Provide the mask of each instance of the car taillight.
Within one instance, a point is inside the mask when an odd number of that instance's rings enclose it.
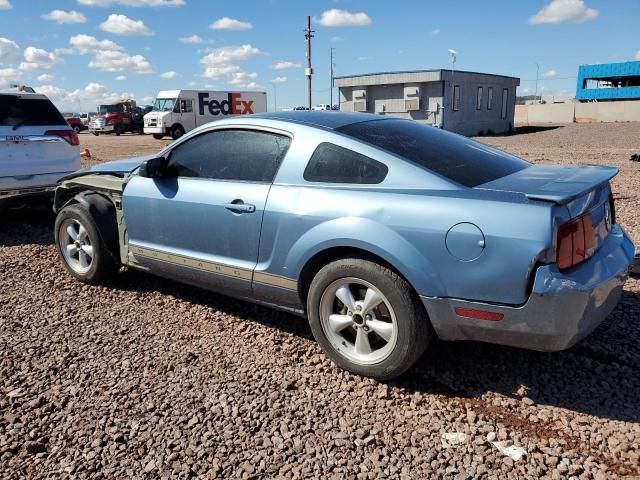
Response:
[[[556,236],[556,261],[559,269],[566,269],[581,263],[592,255],[594,251],[596,243],[595,232],[592,219],[591,211],[579,217],[575,218],[559,227]]]
[[[45,135],[53,135],[58,136],[62,138],[67,141],[70,145],[74,146],[78,146],[80,143],[78,134],[73,130],[50,130],[45,132]]]

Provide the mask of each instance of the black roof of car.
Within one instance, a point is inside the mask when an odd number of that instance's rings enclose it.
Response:
[[[304,111],[288,111],[264,113],[252,115],[252,117],[291,122],[304,124],[333,130],[349,124],[375,120],[384,120],[385,117],[378,115],[364,113],[350,112],[344,112],[327,110],[323,111],[312,111],[306,110]]]

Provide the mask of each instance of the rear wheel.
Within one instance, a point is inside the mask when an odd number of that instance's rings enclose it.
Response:
[[[378,264],[359,258],[337,260],[321,269],[311,283],[307,305],[310,324],[315,338],[327,355],[340,367],[357,374],[383,380],[398,376],[412,366],[425,350],[432,336],[426,312],[408,283],[392,271]]]
[[[64,208],[58,213],[55,224],[55,240],[59,255],[68,271],[76,278],[85,283],[92,284],[98,284],[108,279],[117,271],[118,265],[110,254],[98,232],[97,224],[82,204],[73,204]]]

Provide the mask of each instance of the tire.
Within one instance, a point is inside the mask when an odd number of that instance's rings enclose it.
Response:
[[[99,132],[95,131],[91,132],[94,136],[99,136]]]
[[[73,130],[78,134],[80,133],[81,129],[80,127],[76,125],[76,126],[73,127]]]
[[[408,283],[394,272],[378,264],[359,258],[346,258],[328,264],[319,271],[311,282],[307,302],[307,309],[310,325],[315,339],[329,358],[341,368],[356,374],[380,380],[388,380],[401,374],[411,367],[423,354],[433,335],[425,309]],[[368,294],[370,299],[368,307],[365,302]]]
[[[116,124],[114,127],[114,132],[116,136],[120,136],[122,132],[122,127],[120,125]]]
[[[102,284],[116,273],[119,267],[106,247],[99,233],[96,223],[85,207],[80,204],[73,204],[64,208],[58,213],[55,223],[55,241],[58,253],[65,267],[72,276],[84,283],[91,284]],[[68,228],[71,228],[77,237],[75,242]]]
[[[171,137],[175,140],[181,137],[185,133],[184,129],[181,125],[177,124],[173,126],[172,125],[170,132]]]
[[[161,140],[164,136],[163,134],[152,134],[153,138],[157,140]]]

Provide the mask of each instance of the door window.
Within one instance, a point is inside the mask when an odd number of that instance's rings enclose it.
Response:
[[[192,101],[193,100],[180,100],[180,109],[182,113],[189,113],[193,112]]]
[[[204,133],[191,138],[174,148],[170,155],[169,164],[174,174],[181,177],[202,178],[254,182],[272,182],[279,166],[287,151],[290,143],[289,137],[268,132],[248,130],[218,130]]]

